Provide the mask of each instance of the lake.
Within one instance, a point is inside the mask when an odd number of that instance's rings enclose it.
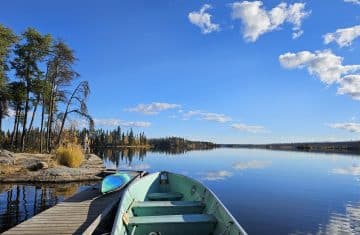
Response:
[[[111,168],[145,170],[150,172],[166,170],[183,174],[196,178],[213,190],[248,233],[253,235],[266,234],[360,234],[360,157],[352,155],[278,151],[251,149],[225,149],[220,149],[172,154],[167,153],[138,151],[133,150],[119,151],[107,150],[101,154],[107,167]],[[9,226],[17,223],[79,191],[89,187],[87,183],[62,185],[39,185],[35,186],[23,185],[0,185],[0,232]]]

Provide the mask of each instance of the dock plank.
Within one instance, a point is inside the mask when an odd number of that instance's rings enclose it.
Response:
[[[102,195],[99,191],[99,187],[91,187],[79,193],[78,193],[64,201],[38,214],[3,233],[5,235],[22,234],[26,235],[39,234],[91,234],[96,228],[97,224],[99,224],[102,218],[107,215],[115,205],[117,205],[123,193],[123,190],[116,191],[105,195]],[[133,179],[134,181],[139,175]]]

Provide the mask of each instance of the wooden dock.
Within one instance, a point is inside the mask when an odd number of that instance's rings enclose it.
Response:
[[[95,186],[85,190],[50,208],[21,223],[2,234],[7,235],[22,234],[26,235],[57,234],[92,234],[103,219],[111,212],[114,207],[116,207],[122,195],[123,190],[118,191],[104,195],[99,192],[99,186]]]

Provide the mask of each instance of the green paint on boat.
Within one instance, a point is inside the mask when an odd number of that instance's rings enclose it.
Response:
[[[132,172],[117,172],[117,173],[106,176],[102,181],[101,186],[101,193],[105,194],[122,188],[124,186],[132,179],[137,175]]]
[[[130,184],[121,199],[111,234],[118,235],[174,235],[187,234],[191,235],[214,234],[245,235],[247,234],[244,230],[216,196],[213,192],[199,182],[183,175],[166,172],[158,172],[146,176],[135,181]]]

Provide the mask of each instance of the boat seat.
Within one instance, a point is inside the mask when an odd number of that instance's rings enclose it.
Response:
[[[136,227],[135,234],[149,234],[153,232],[160,234],[184,234],[195,235],[210,234],[214,231],[217,221],[215,217],[211,215],[203,214],[183,214],[179,215],[172,215],[150,216],[140,216],[130,217],[128,224],[129,231],[132,231],[134,227]]]
[[[153,201],[174,201],[179,200],[183,198],[183,194],[178,192],[168,192],[164,193],[150,193],[147,195],[147,199]]]
[[[133,204],[132,210],[134,215],[139,216],[163,215],[189,214],[193,214],[202,213],[205,206],[204,202],[194,201],[138,201]]]

